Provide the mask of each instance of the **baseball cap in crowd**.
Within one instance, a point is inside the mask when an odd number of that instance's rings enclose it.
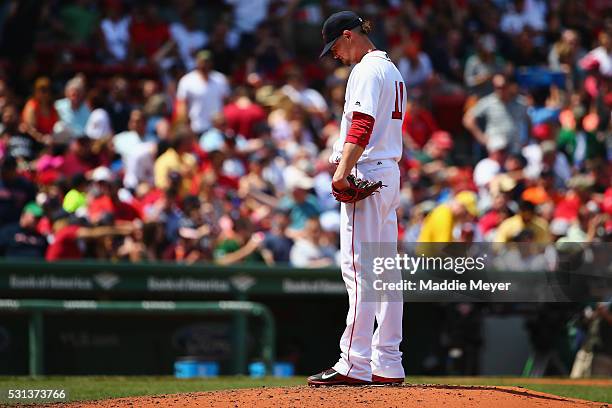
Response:
[[[322,31],[324,42],[326,43],[320,55],[320,58],[324,57],[330,50],[337,40],[342,34],[344,30],[351,30],[359,26],[363,23],[363,19],[355,13],[351,11],[343,11],[332,14],[324,23]]]
[[[24,206],[23,211],[24,213],[28,213],[33,215],[36,217],[40,217],[44,214],[42,209],[36,202],[32,201],[33,202],[30,202]]]
[[[545,123],[541,123],[537,125],[535,125],[532,129],[532,134],[536,139],[541,140],[546,140],[551,139],[552,135],[552,130],[549,124]]]
[[[111,182],[113,179],[113,175],[111,171],[108,167],[100,166],[93,170],[92,177],[91,177],[93,181],[98,182],[104,181],[105,182]]]
[[[454,144],[450,134],[448,132],[441,130],[433,132],[431,136],[431,140],[437,147],[441,149],[448,150],[452,149],[453,145]]]
[[[456,194],[454,198],[458,203],[462,204],[468,213],[475,217],[478,216],[479,212],[477,206],[477,197],[475,193],[471,191],[463,191]]]
[[[543,204],[547,202],[551,202],[552,200],[550,196],[544,188],[540,186],[535,186],[526,189],[521,195],[521,197],[523,200],[531,202],[537,205]]]

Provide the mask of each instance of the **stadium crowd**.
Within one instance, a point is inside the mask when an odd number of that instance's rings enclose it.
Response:
[[[63,0],[20,0],[0,4],[0,255],[55,260],[89,257],[108,260],[287,264],[305,268],[337,264],[339,212],[330,191],[333,166],[328,160],[331,145],[338,135],[349,69],[330,59],[319,60],[321,23],[330,12],[350,7],[374,23],[373,42],[395,60],[409,90],[405,113],[399,238],[404,241],[579,242],[608,241],[612,235],[611,132],[612,82],[612,9],[605,0],[424,0],[420,1],[380,0],[217,0],[213,1]]]

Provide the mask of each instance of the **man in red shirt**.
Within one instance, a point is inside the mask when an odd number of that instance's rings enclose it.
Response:
[[[128,235],[133,231],[133,227],[132,223],[115,226],[85,227],[71,223],[68,213],[62,210],[54,215],[53,229],[54,233],[53,241],[47,249],[45,257],[47,261],[53,261],[75,259],[79,259],[83,258],[83,253],[78,241],[80,239],[95,239],[104,237],[110,235]]]
[[[99,190],[99,195],[91,201],[88,207],[88,214],[90,219],[93,223],[97,223],[105,214],[111,214],[116,222],[131,221],[142,218],[137,209],[128,203],[121,201],[118,196],[118,191],[120,186],[113,178],[111,171],[105,167],[98,167],[93,171],[92,178]]]
[[[91,139],[83,135],[74,140],[70,144],[69,150],[65,155],[63,163],[61,167],[61,173],[66,177],[70,178],[78,174],[83,174],[93,169],[97,165],[98,159],[92,152],[92,146]]]
[[[407,108],[402,128],[405,143],[410,147],[414,149],[422,149],[430,138],[433,132],[437,131],[439,128],[432,114],[422,105],[421,96],[415,95],[408,98]]]
[[[226,105],[223,111],[228,128],[248,139],[252,139],[255,135],[253,130],[255,125],[266,120],[266,114],[263,108],[254,102],[250,96],[247,88],[243,87],[238,87],[235,92],[232,102]]]
[[[146,5],[137,7],[133,21],[130,26],[130,34],[131,38],[130,53],[137,59],[144,57],[148,59],[152,59],[157,51],[170,39],[169,29],[168,24],[163,21],[159,18],[159,11],[156,5],[152,3],[147,3]]]

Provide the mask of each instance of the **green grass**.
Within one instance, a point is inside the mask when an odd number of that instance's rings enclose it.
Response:
[[[154,395],[206,391],[235,388],[270,387],[279,387],[305,385],[305,377],[279,378],[268,377],[260,379],[254,379],[247,377],[224,377],[208,379],[196,379],[180,380],[170,377],[124,377],[116,376],[108,377],[94,376],[60,377],[51,376],[34,379],[27,377],[0,377],[0,403],[6,403],[7,389],[66,389],[70,401],[90,400],[145,395]],[[541,392],[573,398],[577,398],[601,402],[612,403],[612,387],[584,385],[548,384],[536,384],[530,383],[529,379],[498,377],[486,377],[468,378],[454,377],[450,378],[440,377],[408,377],[407,382],[415,384],[495,385],[512,386],[518,386]],[[22,401],[22,403],[29,403],[33,401]]]

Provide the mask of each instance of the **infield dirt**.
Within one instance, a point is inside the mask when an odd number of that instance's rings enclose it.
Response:
[[[328,387],[314,388],[304,387],[240,389],[155,396],[132,397],[66,404],[54,404],[48,406],[59,408],[137,408],[220,407],[351,407],[389,408],[394,407],[433,407],[454,408],[477,407],[512,408],[534,407],[549,408],[590,407],[608,407],[608,404],[568,398],[533,391],[518,387],[426,385],[405,385],[392,387],[371,386],[351,387]]]

